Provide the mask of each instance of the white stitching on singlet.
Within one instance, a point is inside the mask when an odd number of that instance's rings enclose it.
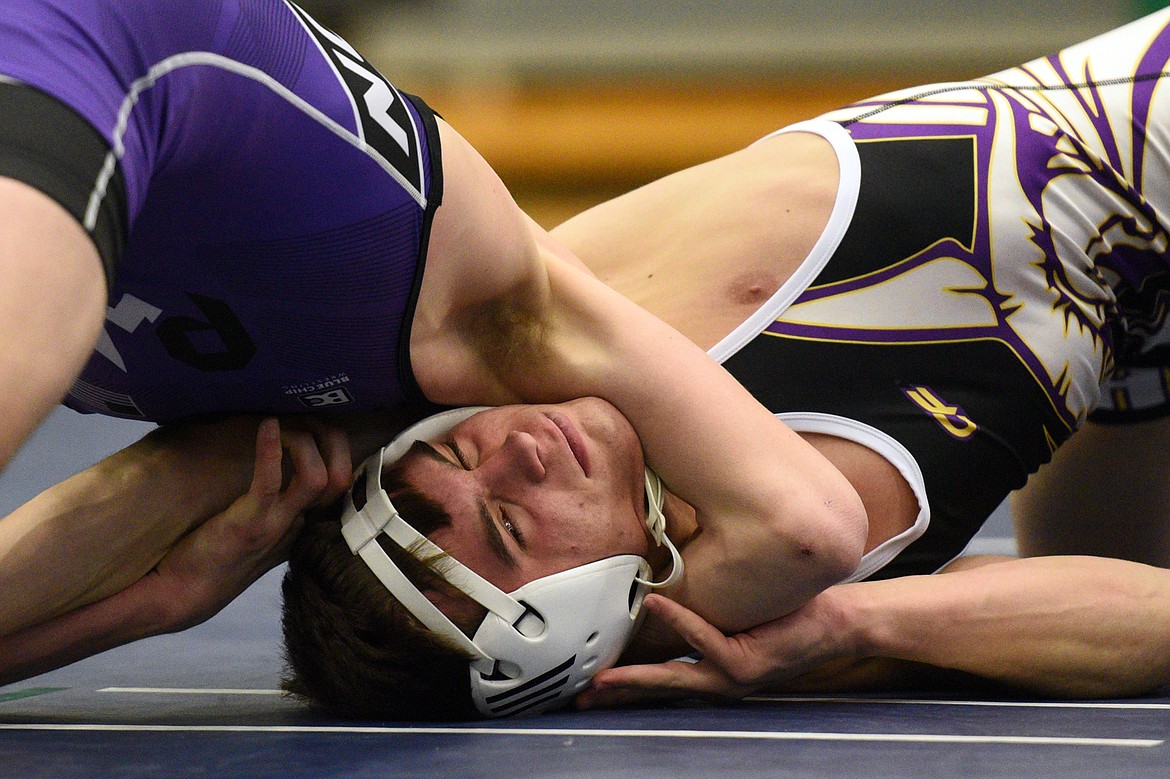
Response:
[[[99,173],[89,199],[83,223],[87,231],[92,232],[96,224],[98,212],[117,164],[125,154],[123,139],[128,127],[130,116],[142,93],[151,88],[163,77],[182,68],[201,65],[221,68],[261,83],[296,107],[330,131],[373,159],[425,210],[427,197],[410,184],[385,158],[362,139],[339,124],[262,70],[212,52],[194,51],[171,56],[153,65],[145,75],[133,82],[120,107],[112,141],[113,145]]]

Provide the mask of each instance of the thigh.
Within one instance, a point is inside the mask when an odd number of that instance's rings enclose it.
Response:
[[[1170,416],[1125,424],[1087,423],[1012,498],[1012,508],[1021,555],[1086,554],[1115,557],[1170,567],[1170,468],[1165,457],[1170,438]]]
[[[59,402],[93,350],[105,314],[107,286],[126,235],[124,186],[116,166],[99,205],[92,194],[110,149],[102,137],[73,110],[56,99],[25,85],[0,79],[0,114],[20,119],[0,125],[0,344],[0,396],[5,406],[0,418],[0,467],[55,403]]]
[[[105,314],[106,286],[96,249],[76,220],[52,199],[22,182],[0,177],[0,344],[0,395],[5,407],[0,419],[0,468],[49,411],[59,402],[93,350]]]

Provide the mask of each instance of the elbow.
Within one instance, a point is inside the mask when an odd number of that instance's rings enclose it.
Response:
[[[785,537],[800,572],[817,591],[841,582],[854,573],[860,563],[866,544],[868,529],[868,519],[861,498],[849,487],[827,495],[805,496],[796,511],[787,512],[779,532]]]

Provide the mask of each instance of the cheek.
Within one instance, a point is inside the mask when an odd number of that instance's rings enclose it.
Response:
[[[608,554],[615,541],[615,528],[606,519],[604,511],[598,509],[596,504],[578,494],[562,495],[559,501],[546,503],[544,512],[537,514],[537,527],[544,551],[553,555],[563,562],[567,561],[576,564],[586,557]]]
[[[596,559],[605,556],[630,553],[644,555],[650,550],[642,521],[632,507],[632,500],[615,500],[611,495],[603,497],[575,492],[559,492],[533,508],[541,541],[542,551],[532,550],[538,554],[548,553],[577,562],[586,557]]]
[[[608,551],[613,554],[637,554],[643,556],[649,552],[648,540],[641,519],[626,505],[611,508],[605,517],[597,517],[597,523],[603,534]]]

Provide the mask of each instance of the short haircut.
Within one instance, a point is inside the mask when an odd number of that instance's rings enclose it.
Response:
[[[426,628],[391,595],[359,556],[352,554],[341,533],[341,502],[308,519],[292,550],[282,586],[283,600],[282,620],[286,665],[282,688],[335,716],[351,718],[444,721],[480,718],[471,698],[468,654]],[[435,574],[434,566],[443,560],[419,560],[380,534],[377,540],[404,574],[439,605],[466,634],[472,635],[487,612]],[[406,482],[401,473],[409,455],[384,471],[381,484],[405,519],[425,536],[451,523],[449,514]]]

